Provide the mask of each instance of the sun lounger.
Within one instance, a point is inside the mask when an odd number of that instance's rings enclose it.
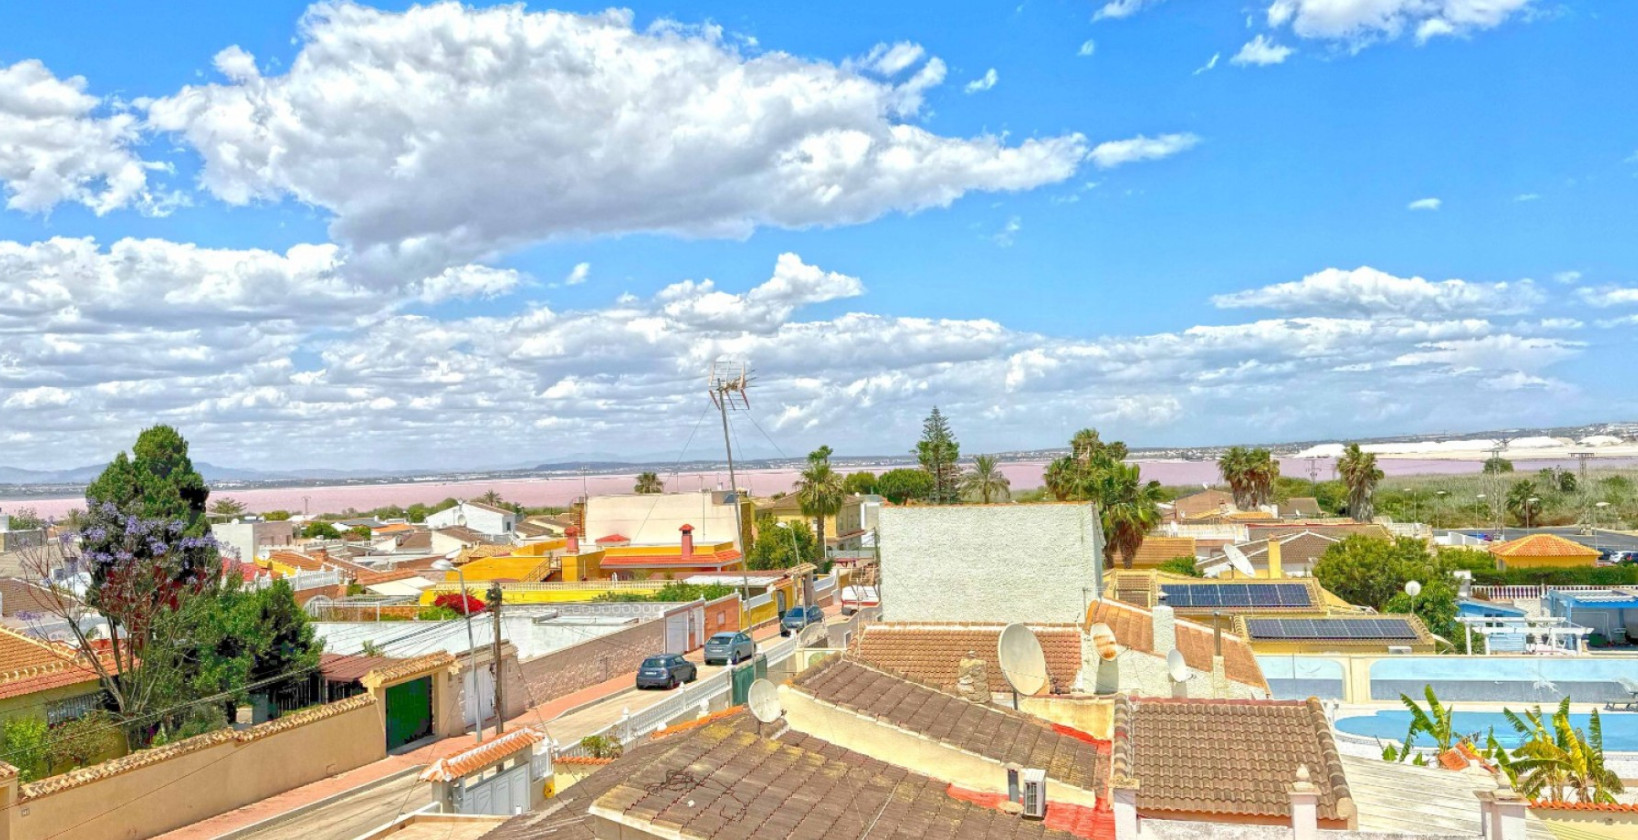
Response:
[[[1613,701],[1606,704],[1606,709],[1614,711],[1618,705],[1627,711],[1638,711],[1638,682],[1630,678],[1619,677],[1615,680],[1628,695],[1626,701]]]

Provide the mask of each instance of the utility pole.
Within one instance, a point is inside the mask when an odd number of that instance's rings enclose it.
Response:
[[[492,617],[493,639],[492,651],[493,693],[496,719],[495,730],[496,738],[504,733],[504,682],[502,648],[502,630],[501,611],[503,600],[503,590],[499,581],[493,581],[488,592],[489,602]]]
[[[744,364],[718,358],[713,362],[708,378],[708,392],[721,417],[729,479],[728,499],[733,507],[737,541],[740,545],[742,572],[747,568],[745,555],[750,548],[745,532],[732,453],[732,442],[728,416],[729,410],[749,410],[747,393],[748,377]],[[741,617],[742,629],[748,629],[747,620],[743,606],[748,594],[748,575],[745,575],[741,592]]]

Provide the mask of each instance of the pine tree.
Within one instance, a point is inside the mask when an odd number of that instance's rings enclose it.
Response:
[[[933,492],[929,500],[937,504],[948,504],[957,501],[960,481],[959,446],[947,421],[936,406],[924,422],[922,437],[914,451],[922,468],[933,478]]]

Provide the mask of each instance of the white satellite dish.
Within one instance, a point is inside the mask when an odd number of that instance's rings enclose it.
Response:
[[[1167,654],[1168,669],[1171,680],[1176,683],[1181,683],[1189,679],[1189,670],[1185,659],[1180,650],[1174,649]]]
[[[765,678],[755,680],[750,686],[747,696],[747,704],[753,716],[761,723],[771,723],[777,721],[782,715],[782,709],[775,685]]]
[[[1248,558],[1236,545],[1224,545],[1223,550],[1232,568],[1248,576],[1255,576],[1255,570]]]
[[[1035,696],[1048,686],[1048,672],[1043,648],[1034,633],[1026,625],[1014,623],[1003,628],[998,640],[998,660],[1003,674],[1013,690],[1022,695]]]

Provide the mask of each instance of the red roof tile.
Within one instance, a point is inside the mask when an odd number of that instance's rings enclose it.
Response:
[[[1596,557],[1600,555],[1598,550],[1552,534],[1533,534],[1528,536],[1490,546],[1489,550],[1492,554],[1503,557]]]
[[[906,623],[880,622],[865,625],[857,639],[854,650],[859,659],[879,668],[950,691],[956,689],[959,662],[970,650],[985,662],[991,692],[1007,692],[1008,685],[1000,669],[997,646],[1003,623]],[[1029,625],[1043,646],[1052,685],[1060,692],[1069,692],[1081,665],[1080,630],[1076,625]]]
[[[426,768],[418,777],[421,781],[452,781],[463,777],[529,749],[535,744],[545,740],[545,735],[537,729],[525,728],[510,732],[492,740],[452,756],[439,758]]]

